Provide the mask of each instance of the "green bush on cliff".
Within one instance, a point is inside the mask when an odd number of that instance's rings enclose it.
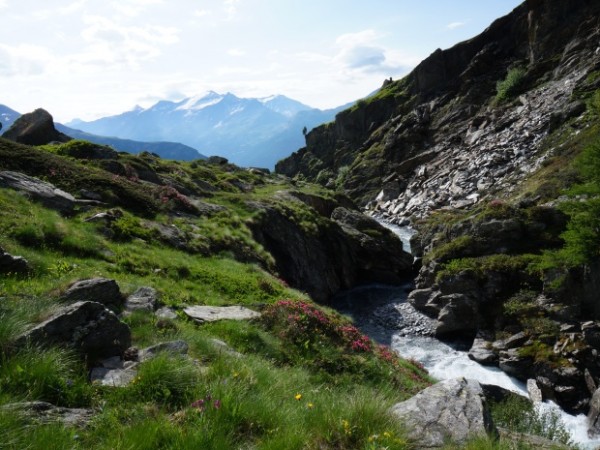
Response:
[[[491,404],[491,414],[496,425],[506,428],[511,431],[544,437],[548,439],[564,445],[573,446],[570,434],[565,428],[558,414],[553,412],[544,412],[539,410],[527,399],[518,395],[510,395],[507,399],[501,402],[496,402]]]
[[[584,181],[570,188],[571,200],[561,203],[560,207],[569,217],[567,229],[561,236],[565,243],[564,247],[559,250],[546,252],[542,263],[542,268],[563,267],[574,267],[583,264],[600,255],[600,139],[596,139],[584,149],[575,161],[575,165]]]
[[[519,93],[523,85],[525,79],[526,71],[522,68],[517,67],[509,70],[505,79],[497,83],[497,93],[495,99],[499,102],[503,102],[511,99]]]

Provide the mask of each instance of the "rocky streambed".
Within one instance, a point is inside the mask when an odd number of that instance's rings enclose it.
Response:
[[[470,343],[457,341],[451,342],[442,342],[434,337],[435,321],[415,309],[407,300],[412,285],[392,286],[375,284],[358,287],[338,294],[333,300],[333,306],[342,313],[351,316],[359,329],[379,343],[388,345],[403,357],[420,361],[435,379],[448,380],[463,377],[476,380],[483,385],[498,386],[524,396],[530,397],[526,384],[509,376],[497,367],[482,366],[470,358],[468,354]],[[588,437],[588,421],[585,415],[572,416],[562,411],[556,404],[549,402],[539,402],[535,404],[539,410],[558,414],[562,422],[571,435],[573,442],[586,449],[600,448],[600,439]]]

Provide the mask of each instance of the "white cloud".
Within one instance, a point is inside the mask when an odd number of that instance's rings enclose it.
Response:
[[[237,14],[238,10],[237,6],[240,1],[241,0],[223,0],[223,2],[224,10],[227,15],[228,19],[231,19]]]
[[[58,12],[62,15],[67,15],[72,14],[81,10],[86,5],[87,1],[88,0],[80,0],[72,3],[64,7],[58,9]]]
[[[8,5],[8,0],[0,0],[0,9],[6,8]]]
[[[137,68],[142,61],[151,60],[162,54],[161,47],[179,42],[179,30],[175,28],[151,25],[139,26],[128,26],[120,25],[112,20],[99,16],[84,16],[84,23],[88,26],[82,33],[83,40],[88,44],[82,54],[75,56],[84,63],[93,65],[105,63],[112,64],[125,64],[132,68]]]
[[[388,60],[387,51],[384,47],[377,45],[377,41],[382,37],[373,30],[364,30],[360,32],[341,35],[336,40],[336,45],[340,49],[339,53],[335,56],[334,61],[342,66],[342,67],[351,71],[380,72],[385,73],[398,70],[392,62]]]
[[[297,53],[293,56],[300,61],[309,62],[318,62],[322,63],[326,62],[330,62],[332,58],[326,55],[320,54],[321,53],[311,52],[306,51],[304,52]]]
[[[15,46],[11,46],[0,44],[0,73],[4,76],[11,77],[15,76],[22,77],[40,75],[44,73],[48,64],[53,61],[53,56],[47,48],[39,46],[26,44],[20,44]]]
[[[209,10],[201,9],[197,9],[199,10],[195,10],[193,13],[194,16],[199,18],[204,17],[210,14],[210,12]]]
[[[240,57],[246,55],[246,52],[242,50],[236,48],[232,48],[227,51],[227,54],[234,57]]]
[[[138,16],[143,12],[148,9],[149,6],[164,4],[164,0],[120,0],[118,1],[112,1],[111,6],[119,13],[125,16],[130,17],[134,17]]]
[[[377,41],[381,37],[378,33],[371,29],[370,29],[355,33],[349,33],[341,35],[336,39],[336,45],[343,47],[350,47],[360,45],[368,44]]]
[[[446,27],[447,29],[452,30],[465,26],[467,24],[464,22],[453,22],[446,25]]]

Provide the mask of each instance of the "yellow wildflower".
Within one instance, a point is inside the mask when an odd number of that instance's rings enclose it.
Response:
[[[295,395],[295,399],[298,401],[301,400],[302,396],[302,394],[298,393]]]

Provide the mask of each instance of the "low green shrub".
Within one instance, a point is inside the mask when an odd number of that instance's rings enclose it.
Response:
[[[290,363],[308,366],[322,374],[340,376],[344,374],[351,374],[358,379],[370,383],[385,383],[391,381],[408,392],[415,392],[428,385],[429,379],[422,367],[401,359],[386,347],[377,345],[350,323],[339,315],[327,312],[311,304],[301,301],[281,300],[267,307],[263,313],[261,320],[268,330],[277,335],[282,341],[281,351]]]
[[[491,412],[494,422],[499,426],[505,427],[511,431],[516,432],[537,435],[564,445],[574,446],[570,435],[556,412],[544,412],[537,409],[528,399],[515,395],[511,395],[505,401],[491,404]]]
[[[496,101],[501,102],[509,100],[517,95],[521,91],[525,79],[526,71],[522,68],[517,67],[509,70],[504,80],[498,82],[496,87],[497,91],[496,97]]]
[[[535,302],[537,295],[536,291],[526,290],[521,290],[504,302],[503,309],[504,307],[504,313],[509,316],[517,317],[530,314],[537,309]]]

